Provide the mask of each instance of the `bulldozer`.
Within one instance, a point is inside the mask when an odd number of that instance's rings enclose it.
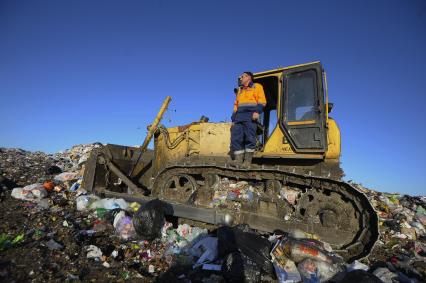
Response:
[[[144,203],[157,198],[172,206],[171,214],[177,218],[200,222],[215,226],[245,224],[261,232],[291,231],[300,230],[330,244],[335,251],[347,261],[363,258],[369,254],[379,237],[377,214],[365,194],[349,183],[342,180],[344,173],[340,166],[341,138],[338,125],[329,115],[334,104],[328,102],[327,80],[325,72],[320,61],[303,64],[254,73],[254,82],[261,84],[264,88],[267,104],[258,122],[257,137],[257,150],[250,166],[236,166],[229,154],[231,122],[210,123],[204,115],[200,120],[186,125],[166,128],[159,123],[171,100],[167,97],[153,123],[148,126],[148,133],[142,145],[138,147],[108,144],[93,150],[85,165],[82,187],[88,191],[103,197],[114,197]],[[225,182],[244,182],[257,188],[250,199],[229,200],[217,205],[212,205],[216,191]],[[153,137],[154,149],[147,149]]]

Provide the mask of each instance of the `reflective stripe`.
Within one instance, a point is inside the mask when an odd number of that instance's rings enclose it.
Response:
[[[245,151],[246,152],[255,152],[255,149],[250,149],[246,148]]]
[[[255,103],[240,103],[239,102],[238,107],[251,106],[256,106],[259,104]]]
[[[235,155],[240,154],[242,154],[246,151],[244,150],[237,150],[239,151],[234,151],[234,153]]]

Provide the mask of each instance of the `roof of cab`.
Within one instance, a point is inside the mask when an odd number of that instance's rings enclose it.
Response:
[[[294,68],[299,67],[316,64],[320,63],[320,61],[313,61],[315,62],[304,63],[306,64],[293,65],[291,66],[274,69],[260,72],[257,72],[253,74],[254,77],[268,75],[266,74],[280,73],[284,71],[285,70]]]

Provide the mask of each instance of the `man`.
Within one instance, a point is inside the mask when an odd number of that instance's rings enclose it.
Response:
[[[242,164],[247,165],[251,164],[256,145],[256,138],[257,122],[266,104],[265,94],[262,85],[253,82],[253,73],[246,71],[240,77],[240,81],[241,85],[236,94],[232,118],[231,137],[231,152],[234,154],[235,164],[240,165]]]

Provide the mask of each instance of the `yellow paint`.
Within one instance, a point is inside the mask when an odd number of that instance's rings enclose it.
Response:
[[[280,127],[277,125],[273,131],[271,135],[265,145],[263,151],[255,155],[258,157],[269,157],[267,156],[275,157],[292,158],[297,156],[301,158],[313,158],[317,159],[323,157],[323,154],[304,154],[296,153],[288,142],[285,138],[284,134]]]
[[[210,156],[227,156],[229,151],[230,141],[230,133],[231,123],[195,123],[185,127],[173,127],[167,129],[168,137],[169,141],[166,141],[166,135],[160,131],[156,136],[154,143],[155,157],[155,168],[159,169],[167,163],[173,162],[187,156],[201,155]]]
[[[314,120],[307,120],[303,121],[290,121],[286,123],[289,125],[305,125],[314,124],[317,122]]]
[[[328,124],[327,131],[328,145],[328,149],[325,155],[326,159],[338,159],[340,158],[341,150],[341,139],[340,130],[338,126],[334,120],[330,116],[327,123]]]

